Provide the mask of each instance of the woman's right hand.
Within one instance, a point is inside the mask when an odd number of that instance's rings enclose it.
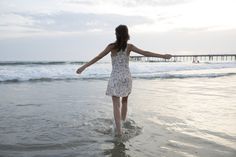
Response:
[[[76,73],[79,74],[81,74],[85,69],[83,66],[81,67],[78,69],[77,69]]]

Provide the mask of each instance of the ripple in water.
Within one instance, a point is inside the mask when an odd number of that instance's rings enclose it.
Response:
[[[114,137],[114,139],[109,142],[116,142],[116,140],[122,140],[122,142],[125,142],[134,137],[140,135],[142,131],[142,127],[138,126],[136,122],[135,121],[131,119],[127,119],[126,121],[122,122],[122,130],[123,132],[122,139],[117,139],[115,136],[115,132],[116,132],[115,128],[115,124],[114,120],[110,119],[101,118],[97,118],[97,119],[92,120],[86,123],[83,124],[86,126],[92,128],[95,132],[100,134],[107,135]],[[85,130],[89,129],[89,128],[88,128]]]
[[[42,140],[35,138],[34,142],[30,141],[26,142],[23,141],[15,143],[11,143],[6,144],[2,143],[0,145],[0,151],[8,152],[15,151],[22,152],[35,151],[65,150],[73,148],[79,148],[84,146],[88,146],[94,143],[105,143],[103,142],[113,143],[122,148],[123,143],[134,137],[139,135],[142,131],[142,127],[137,125],[134,120],[129,119],[123,123],[122,127],[123,129],[123,135],[121,139],[115,138],[114,120],[110,119],[102,118],[96,118],[98,119],[91,120],[75,127],[71,128],[72,127],[61,126],[56,129],[56,132],[60,132],[62,128],[68,130],[62,134],[68,137],[62,141],[60,137],[52,141],[43,142]],[[49,128],[47,130],[47,135],[53,135],[49,132],[54,131]],[[80,134],[76,136],[74,136],[75,134]],[[34,134],[32,129],[32,134]],[[69,136],[69,132],[71,133]]]

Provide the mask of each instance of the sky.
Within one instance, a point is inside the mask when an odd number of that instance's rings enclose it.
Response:
[[[234,0],[10,0],[0,0],[0,61],[29,61],[56,60],[87,61],[93,58],[105,48],[110,43],[115,41],[115,28],[120,24],[124,24],[128,26],[131,39],[129,42],[142,49],[158,53],[183,54],[205,54],[236,53],[236,1]],[[105,56],[105,61],[109,58]],[[135,56],[135,53],[130,54]]]

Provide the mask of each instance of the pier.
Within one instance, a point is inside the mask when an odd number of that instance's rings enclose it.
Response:
[[[229,62],[236,61],[236,54],[209,54],[207,55],[172,55],[172,58],[168,60],[169,59],[164,59],[155,57],[137,56],[130,56],[130,60],[132,61],[136,61],[153,62],[191,62],[195,63],[204,62]]]

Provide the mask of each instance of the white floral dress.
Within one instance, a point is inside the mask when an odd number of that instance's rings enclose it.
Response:
[[[129,56],[127,53],[127,47],[124,51],[122,50],[119,51],[115,56],[111,56],[112,64],[112,71],[109,79],[107,88],[106,93],[106,95],[113,96],[121,97],[125,97],[129,95],[131,93],[132,85],[132,79],[131,74],[129,68]]]

